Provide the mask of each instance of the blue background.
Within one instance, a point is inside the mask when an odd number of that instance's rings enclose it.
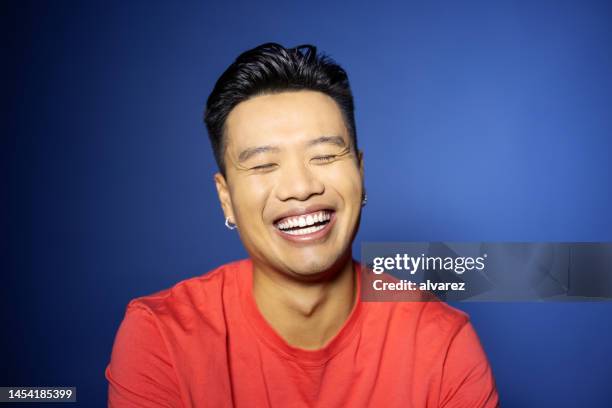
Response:
[[[81,406],[105,406],[106,388],[103,372],[127,302],[245,255],[236,234],[225,229],[212,180],[215,167],[202,120],[203,105],[218,76],[240,51],[270,40],[290,46],[311,42],[340,62],[349,73],[355,95],[358,137],[365,155],[368,202],[355,248],[363,241],[612,241],[612,162],[612,9],[609,2],[518,2],[281,2],[196,2],[179,6],[171,2],[3,2],[3,93],[2,172],[8,176],[2,200],[2,303],[2,365],[0,385],[76,385]],[[459,304],[470,314],[493,366],[504,407],[603,407],[612,405],[612,307],[611,303],[525,304]]]

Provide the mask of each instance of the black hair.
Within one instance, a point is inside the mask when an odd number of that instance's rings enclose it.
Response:
[[[277,93],[287,91],[310,90],[321,92],[333,98],[341,110],[355,150],[357,149],[357,141],[354,116],[354,102],[347,75],[344,69],[326,55],[318,53],[314,45],[303,45],[292,48],[286,48],[276,43],[265,43],[243,53],[226,69],[217,81],[207,101],[204,117],[216,162],[222,174],[225,174],[224,153],[225,149],[224,134],[226,119],[233,108],[240,103],[258,95]]]

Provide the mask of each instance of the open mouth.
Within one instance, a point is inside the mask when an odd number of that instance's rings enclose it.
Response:
[[[332,219],[333,211],[329,210],[322,210],[296,216],[290,216],[277,220],[274,224],[277,229],[284,234],[292,236],[303,236],[313,234],[325,229]]]

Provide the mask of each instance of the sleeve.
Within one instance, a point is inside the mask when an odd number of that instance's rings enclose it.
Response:
[[[473,326],[468,320],[457,333],[450,344],[444,364],[442,377],[440,407],[445,408],[494,408],[499,407],[499,398],[491,368]]]
[[[156,320],[151,312],[143,307],[129,305],[116,336],[112,351],[111,360],[105,371],[105,375],[109,383],[108,392],[108,407],[116,408],[131,407],[181,407],[181,401],[174,367]]]

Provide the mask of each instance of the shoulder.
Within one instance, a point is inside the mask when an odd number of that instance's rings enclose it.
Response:
[[[442,301],[433,300],[431,301],[418,302],[415,313],[419,316],[418,328],[420,336],[428,341],[439,341],[443,344],[447,344],[451,342],[456,335],[461,331],[463,327],[469,324],[469,315],[462,311],[453,307]]]
[[[423,342],[432,346],[436,343],[447,346],[463,327],[469,324],[469,315],[441,301],[413,301],[409,302],[380,302],[368,304],[368,314],[371,319],[382,320],[388,320],[396,330],[407,335],[415,335],[415,340],[419,343]]]
[[[171,287],[149,295],[139,297],[130,301],[127,307],[126,314],[133,312],[144,312],[157,320],[173,320],[183,324],[196,316],[213,318],[216,313],[221,312],[224,298],[235,296],[236,276],[240,271],[250,267],[250,260],[246,259],[225,264],[202,275],[180,281]]]
[[[172,406],[179,406],[181,399],[179,383],[181,359],[191,358],[198,347],[189,347],[190,343],[212,347],[215,342],[222,341],[225,329],[223,316],[226,299],[237,295],[234,290],[237,273],[250,266],[250,261],[244,260],[223,265],[203,275],[184,280],[169,288],[150,295],[139,297],[130,301],[115,338],[110,362],[105,372],[106,377],[109,382],[109,406],[150,406],[152,401],[163,401]]]
[[[417,330],[418,337],[425,337],[429,334],[435,334],[437,339],[444,333],[452,334],[458,332],[460,328],[469,322],[469,318],[466,313],[455,308],[442,301],[429,291],[417,290],[395,290],[395,286],[381,291],[381,284],[397,285],[401,281],[396,277],[387,273],[375,275],[368,269],[362,269],[360,264],[355,262],[355,266],[360,275],[360,297],[366,308],[371,319],[381,320],[390,319],[391,323],[396,322],[399,331],[412,331]]]
[[[428,301],[424,302],[421,302],[421,308],[422,320],[424,324],[431,325],[443,331],[454,332],[458,331],[469,322],[469,315],[462,311],[453,307],[442,301]]]

